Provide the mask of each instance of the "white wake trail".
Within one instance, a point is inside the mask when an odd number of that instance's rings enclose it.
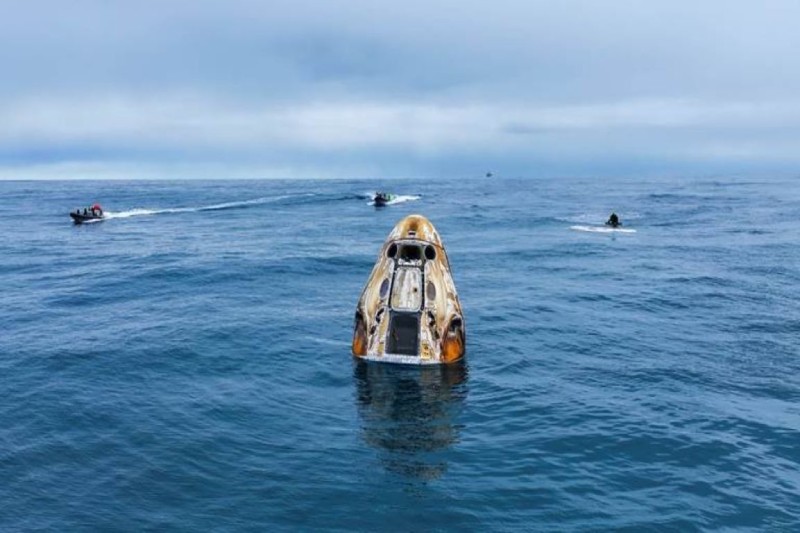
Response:
[[[579,231],[597,233],[636,233],[635,229],[617,227],[617,228],[605,226],[594,226],[574,225],[569,228],[574,231]]]
[[[249,200],[228,202],[202,206],[167,208],[159,209],[137,208],[119,212],[105,211],[105,218],[110,219],[119,219],[140,216],[145,216],[165,214],[185,213],[220,210],[259,205],[272,203],[294,197],[298,197],[313,196],[313,193],[307,193],[300,195],[286,195],[267,197],[262,197]]]

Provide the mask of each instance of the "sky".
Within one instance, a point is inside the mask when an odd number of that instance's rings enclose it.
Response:
[[[489,171],[509,177],[589,175],[686,174],[775,172],[800,172],[800,0],[497,0],[481,2],[446,0],[227,0],[223,1],[3,0],[0,18],[0,179],[75,178],[265,178],[478,177]]]

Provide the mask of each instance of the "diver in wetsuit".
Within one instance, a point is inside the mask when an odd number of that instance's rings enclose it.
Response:
[[[614,228],[615,228],[622,225],[617,214],[612,212],[608,220],[605,224]]]

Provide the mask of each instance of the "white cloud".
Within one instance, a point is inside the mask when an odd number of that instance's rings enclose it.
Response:
[[[627,130],[663,131],[698,128],[723,132],[727,129],[760,131],[764,129],[795,128],[800,136],[800,100],[767,103],[753,102],[709,102],[674,100],[638,100],[586,105],[538,105],[524,102],[489,104],[466,103],[364,102],[313,102],[284,105],[239,105],[193,95],[170,95],[158,97],[119,96],[61,100],[29,99],[0,106],[0,143],[8,145],[48,144],[53,143],[96,146],[162,147],[192,150],[211,147],[253,150],[265,145],[296,149],[325,150],[367,150],[375,148],[441,151],[481,148],[513,150],[527,133],[542,136],[564,132],[591,134]]]

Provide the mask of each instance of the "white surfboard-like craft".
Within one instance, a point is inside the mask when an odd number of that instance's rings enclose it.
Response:
[[[399,222],[388,236],[357,305],[352,346],[352,353],[360,359],[407,364],[438,364],[455,362],[464,357],[466,336],[463,314],[451,273],[449,261],[441,240],[433,225],[422,215],[410,215]]]

